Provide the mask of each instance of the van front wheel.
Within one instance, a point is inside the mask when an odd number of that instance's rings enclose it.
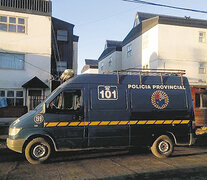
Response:
[[[158,137],[154,142],[151,148],[152,153],[157,157],[160,158],[166,158],[170,156],[173,152],[174,148],[173,143],[169,137],[165,135],[161,135],[163,136]]]
[[[43,138],[36,138],[32,140],[27,144],[27,145],[25,149],[25,156],[28,161],[32,164],[40,164],[47,160],[49,157],[51,153],[51,148],[48,142]]]

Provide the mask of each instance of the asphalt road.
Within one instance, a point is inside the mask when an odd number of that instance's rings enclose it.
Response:
[[[25,159],[22,154],[15,153],[7,149],[0,149],[0,179],[5,180],[19,180],[17,179],[26,180],[42,180],[40,179],[48,180],[63,180],[96,179],[130,179],[182,179],[207,179],[207,146],[194,146],[192,147],[176,147],[172,157],[165,159],[159,159],[152,155],[150,151],[144,150],[140,152],[133,153],[126,150],[109,150],[69,152],[55,153],[50,159],[49,163],[38,165],[30,165]]]

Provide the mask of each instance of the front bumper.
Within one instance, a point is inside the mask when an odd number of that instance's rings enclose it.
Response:
[[[25,139],[19,139],[15,140],[14,138],[14,140],[9,138],[7,138],[7,147],[12,150],[17,152],[22,153],[23,146],[25,141]]]

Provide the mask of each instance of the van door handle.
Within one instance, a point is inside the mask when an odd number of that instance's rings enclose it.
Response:
[[[74,114],[72,117],[72,120],[76,120],[77,118],[76,114],[75,116]]]
[[[83,116],[78,116],[79,121],[83,120]]]
[[[77,120],[81,121],[83,118],[83,116],[79,115],[81,116],[75,115],[73,115],[72,118],[72,120]]]

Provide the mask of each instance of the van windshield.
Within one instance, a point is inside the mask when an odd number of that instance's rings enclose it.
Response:
[[[43,104],[47,102],[51,97],[53,97],[54,94],[62,88],[60,87],[56,88],[53,92],[50,93],[48,97],[35,108],[35,110],[37,110],[41,108],[42,108]]]

